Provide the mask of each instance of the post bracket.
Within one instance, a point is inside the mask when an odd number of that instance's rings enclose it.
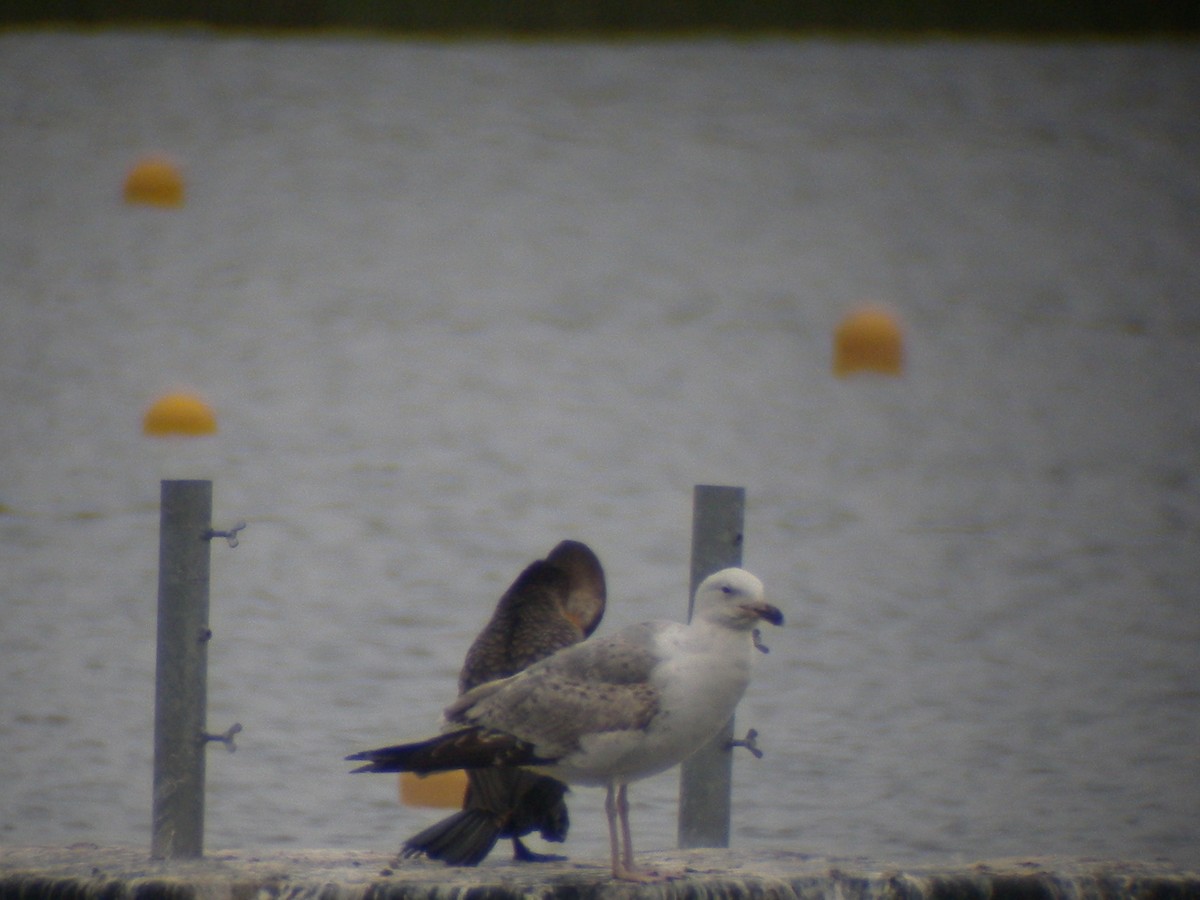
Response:
[[[211,540],[214,538],[225,538],[230,548],[235,548],[240,544],[236,533],[248,527],[246,521],[240,521],[230,529],[223,531],[219,530],[209,529],[203,533],[202,537],[206,540]]]
[[[219,735],[210,734],[206,733],[201,736],[203,743],[215,742],[225,744],[227,750],[231,753],[235,752],[237,748],[234,739],[235,735],[239,733],[243,730],[243,726],[239,723],[235,723],[223,733]]]

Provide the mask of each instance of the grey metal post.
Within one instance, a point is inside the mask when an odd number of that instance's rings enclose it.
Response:
[[[681,770],[678,842],[680,848],[729,847],[731,814],[733,718],[711,742],[684,761]],[[694,591],[705,577],[723,568],[742,565],[745,488],[696,484],[694,491],[691,572],[689,596],[689,621],[691,617]]]
[[[163,480],[161,486],[160,541],[154,748],[152,858],[195,858],[203,855],[206,720],[206,690],[209,596],[212,483],[206,480]]]

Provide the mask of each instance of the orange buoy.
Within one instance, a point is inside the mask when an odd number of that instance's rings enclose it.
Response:
[[[410,772],[400,773],[399,786],[400,802],[406,806],[432,808],[462,808],[467,786],[466,771],[460,770],[433,773],[423,777]]]
[[[149,205],[163,207],[181,207],[184,202],[184,183],[179,167],[172,161],[164,156],[152,155],[140,159],[129,172],[124,185],[124,198],[126,203]]]
[[[900,325],[892,314],[877,307],[866,307],[850,314],[841,323],[835,332],[833,370],[835,375],[841,377],[860,371],[871,371],[893,376],[902,375],[904,361],[903,338]]]
[[[143,421],[143,433],[150,436],[192,436],[214,434],[217,430],[216,420],[212,410],[205,401],[193,394],[179,392],[160,396],[146,411]]]

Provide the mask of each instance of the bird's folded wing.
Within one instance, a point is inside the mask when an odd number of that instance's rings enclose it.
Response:
[[[659,709],[660,698],[657,689],[648,684],[624,685],[601,684],[559,679],[523,679],[518,683],[513,683],[503,692],[489,696],[462,712],[460,721],[507,734],[533,746],[537,756],[558,758],[578,748],[583,737],[601,732],[630,731],[645,728]]]
[[[550,761],[538,756],[530,744],[507,734],[492,732],[479,728],[464,728],[423,741],[378,748],[353,754],[345,758],[367,763],[351,772],[418,772],[423,773],[468,768],[516,766]]]
[[[650,682],[655,668],[663,661],[661,645],[664,637],[683,627],[675,622],[646,622],[628,627],[613,635],[602,638],[593,638],[557,653],[528,670],[531,674],[544,670],[546,674],[594,683],[621,685],[633,685]]]
[[[472,724],[504,732],[536,746],[539,755],[559,756],[576,749],[584,736],[601,732],[626,731],[644,729],[659,709],[659,693],[652,681],[653,670],[660,661],[658,638],[665,626],[650,623],[625,630],[611,637],[582,643],[555,654],[511,678],[482,685],[463,695],[445,712],[448,723]]]

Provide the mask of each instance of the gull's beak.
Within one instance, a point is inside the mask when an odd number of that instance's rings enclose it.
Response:
[[[782,626],[784,622],[784,618],[782,612],[775,606],[762,602],[763,603],[748,604],[742,605],[741,609],[745,611],[749,616],[761,619],[775,626]]]

